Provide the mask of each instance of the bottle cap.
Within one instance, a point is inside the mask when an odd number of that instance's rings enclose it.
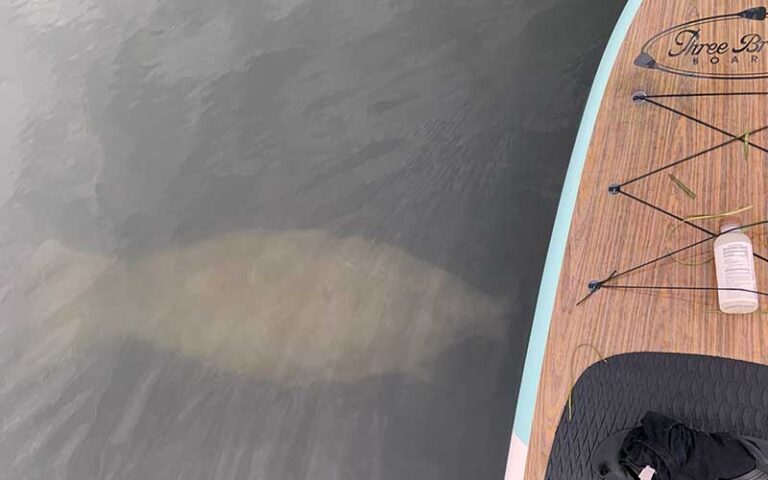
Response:
[[[729,216],[722,219],[720,225],[720,233],[730,230],[741,227],[742,223],[741,224],[741,219],[737,216]],[[736,231],[741,231],[739,230],[733,230]]]

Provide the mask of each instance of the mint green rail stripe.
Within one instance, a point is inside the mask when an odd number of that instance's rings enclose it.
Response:
[[[513,429],[513,433],[527,445],[529,443],[536,397],[542,366],[546,342],[569,231],[584,163],[600,105],[616,58],[631,23],[634,18],[642,0],[629,0],[615,27],[604,53],[589,95],[572,154],[563,187],[545,264],[530,337],[516,411]]]

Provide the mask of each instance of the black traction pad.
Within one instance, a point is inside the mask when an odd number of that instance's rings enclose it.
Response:
[[[588,368],[579,379],[573,389],[573,417],[569,422],[567,406],[563,413],[554,440],[546,475],[547,480],[593,480],[599,477],[592,467],[591,454],[607,435],[618,430],[635,426],[647,411],[654,411],[677,419],[697,429],[714,432],[728,432],[768,439],[768,366],[723,358],[697,355],[658,353],[630,353],[607,358],[607,363],[599,362]]]

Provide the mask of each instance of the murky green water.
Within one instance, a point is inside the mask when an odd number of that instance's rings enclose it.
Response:
[[[592,75],[623,2],[588,0],[413,0],[164,1],[18,0],[0,6],[0,358],[0,462],[8,479],[455,479],[502,478],[528,330],[561,183]]]

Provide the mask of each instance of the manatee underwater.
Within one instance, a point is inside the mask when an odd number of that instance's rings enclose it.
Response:
[[[85,355],[90,347],[121,338],[135,339],[216,368],[261,379],[297,384],[318,380],[351,381],[370,376],[400,372],[427,379],[429,360],[471,334],[503,339],[504,302],[471,289],[457,277],[393,247],[355,237],[340,238],[318,231],[281,232],[250,231],[232,233],[181,247],[168,248],[130,261],[84,253],[51,239],[41,244],[23,264],[18,277],[30,308],[25,357],[16,362],[20,369],[12,377],[24,377],[34,370],[79,355]]]

